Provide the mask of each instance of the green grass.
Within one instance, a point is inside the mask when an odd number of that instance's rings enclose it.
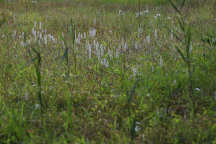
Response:
[[[161,4],[168,3],[168,0],[98,0],[104,3],[114,3],[129,4],[139,4],[139,2],[143,4],[157,4],[155,5]]]
[[[36,4],[28,3],[8,3],[0,6],[0,144],[18,144],[22,143],[37,144],[57,144],[68,143],[89,144],[100,143],[169,144],[195,143],[216,144],[216,95],[216,87],[215,66],[216,50],[215,39],[216,35],[214,10],[215,0],[203,0],[193,4],[187,3],[183,8],[179,9],[180,5],[176,5],[180,13],[176,12],[171,5],[160,5],[160,2],[155,6],[148,2],[140,6],[140,14],[137,5],[122,5],[122,1],[109,1],[109,5],[106,1],[73,1],[68,2],[44,1]]]

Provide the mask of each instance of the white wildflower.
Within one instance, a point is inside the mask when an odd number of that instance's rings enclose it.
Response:
[[[29,44],[27,45],[31,44],[31,41],[33,40],[30,39],[28,40],[27,40],[26,44]]]
[[[37,22],[35,20],[34,22],[34,27],[38,26],[37,25]]]
[[[105,67],[109,67],[109,63],[105,57],[102,61],[101,59],[101,64],[105,66]]]
[[[64,48],[66,47],[64,41],[61,41],[63,49]]]
[[[89,30],[89,33],[90,37],[95,37],[96,35],[96,30],[97,29],[93,28]]]
[[[138,41],[137,43],[136,41],[134,45],[135,49],[139,49]]]
[[[119,56],[119,51],[120,50],[116,49],[115,56],[117,59]]]
[[[163,65],[163,59],[161,55],[160,57],[160,67],[164,66]]]
[[[139,25],[138,32],[138,37],[140,37],[143,32],[143,27],[142,29]]]
[[[29,100],[29,96],[28,92],[25,92],[24,97],[25,100]]]
[[[142,11],[135,13],[136,18],[138,18],[138,17],[143,15],[149,13],[149,10],[145,10],[143,11]]]
[[[214,92],[214,99],[216,102],[216,92]]]
[[[20,43],[22,47],[25,47],[26,45],[27,44],[23,41],[20,42]]]
[[[97,23],[97,21],[95,17],[94,19],[94,25],[98,24]]]
[[[42,37],[42,33],[39,33],[39,39],[42,40],[43,38]]]
[[[0,36],[3,38],[5,38],[5,35],[3,34]]]
[[[148,9],[143,11],[145,14],[149,13],[149,10]]]
[[[123,11],[121,10],[119,10],[118,15],[123,15]]]
[[[44,34],[48,33],[47,32],[47,29],[46,28],[43,30]]]
[[[155,19],[161,16],[159,12],[158,15],[157,13],[154,17]]]
[[[82,43],[80,42],[82,38],[82,34],[80,33],[79,32],[77,37],[76,35],[75,42],[78,44]]]
[[[15,38],[17,33],[16,30],[15,30],[12,35],[13,38]]]
[[[91,58],[92,50],[92,48],[89,42],[87,42],[86,47],[88,53],[89,59]]]
[[[132,68],[133,74],[136,75],[137,73],[137,68],[133,67],[135,68]]]
[[[151,71],[152,72],[154,72],[154,66],[152,64]]]
[[[137,132],[141,130],[141,126],[140,128],[141,123],[140,122],[136,122],[135,131]]]
[[[149,45],[151,41],[150,36],[149,34],[146,38],[146,41]]]
[[[36,41],[37,35],[37,33],[33,27],[32,29],[32,34],[34,37]]]
[[[21,37],[22,38],[24,38],[24,34],[26,33],[22,32]]]
[[[154,34],[155,39],[159,38],[158,37],[158,34],[157,29],[155,29]]]
[[[40,21],[39,25],[39,29],[42,30],[42,23]]]
[[[39,109],[40,108],[40,104],[35,104],[35,110]]]
[[[113,54],[111,50],[109,48],[108,50],[108,54],[111,59],[113,56]]]
[[[105,47],[102,45],[100,45],[100,59],[103,55],[104,56]]]
[[[171,30],[170,39],[173,40],[174,38],[173,34],[173,30]]]
[[[128,45],[125,41],[123,44],[123,49],[126,51],[128,49]]]
[[[191,53],[193,48],[192,44],[190,44],[189,51]]]
[[[83,33],[83,37],[85,40],[86,36],[86,32]]]
[[[37,0],[32,0],[32,4],[37,4]]]
[[[44,35],[44,44],[47,45],[48,44],[47,39],[47,35]]]

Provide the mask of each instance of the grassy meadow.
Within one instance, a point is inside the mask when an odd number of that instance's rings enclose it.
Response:
[[[142,0],[138,1],[132,0],[83,0],[53,1],[49,0],[43,1],[26,0],[20,1],[11,1],[1,0],[0,5],[0,144],[216,144],[216,4],[216,0],[171,0]]]

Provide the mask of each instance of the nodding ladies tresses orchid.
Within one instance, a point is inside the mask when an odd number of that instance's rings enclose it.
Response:
[[[48,44],[47,39],[47,35],[44,35],[44,44],[47,45]]]
[[[138,75],[137,74],[137,68],[135,67],[133,67],[132,70],[134,76]]]
[[[135,131],[137,132],[141,130],[141,123],[140,122],[136,122]]]
[[[83,39],[86,39],[86,32],[84,32],[82,36]]]
[[[99,57],[100,57],[100,45],[95,39],[93,42],[93,47],[95,48],[96,56]]]
[[[154,34],[155,39],[159,38],[158,37],[158,34],[157,29],[155,29]]]
[[[125,42],[123,47],[125,51],[128,50],[128,46],[127,42]]]
[[[134,47],[135,49],[139,49],[139,45],[138,42],[135,42]]]
[[[98,43],[99,42],[94,41],[93,45],[95,49],[96,56],[98,57],[98,60],[102,59],[103,55],[104,57],[105,47],[103,45]]]
[[[57,41],[53,35],[49,34],[47,35],[50,40],[51,41],[55,43],[57,43]]]
[[[101,43],[99,51],[100,55],[99,54],[98,59],[101,59],[104,55],[105,48]]]
[[[39,2],[36,0],[32,0],[32,4],[37,4]]]
[[[151,38],[149,34],[147,37],[146,35],[146,41],[149,45],[151,42]]]
[[[154,72],[154,66],[152,64],[151,68],[151,72]]]
[[[141,36],[143,32],[143,28],[140,26],[139,25],[138,32],[138,37],[140,37]]]
[[[122,52],[127,50],[128,49],[128,45],[127,42],[122,39],[120,46],[119,44],[119,49],[123,50],[122,51]]]
[[[28,45],[23,41],[20,42],[20,43],[22,47],[24,47]]]
[[[196,91],[200,91],[200,88],[195,88]]]
[[[119,10],[118,13],[119,16],[124,15],[124,12],[121,10]]]
[[[106,58],[105,58],[101,60],[101,64],[105,66],[105,67],[109,67],[109,63]]]
[[[138,18],[138,17],[149,13],[149,10],[148,9],[140,12],[135,13],[136,18]]]
[[[163,59],[161,55],[160,57],[160,67],[164,66],[163,65]]]
[[[33,38],[34,36],[36,42],[37,39],[37,33],[35,29],[34,28],[33,26],[32,30]]]
[[[119,58],[119,49],[116,49],[115,56],[117,58]]]
[[[170,39],[173,40],[174,40],[173,31],[174,30],[171,30],[170,35]]]
[[[61,41],[62,47],[64,50],[66,47],[64,41]]]
[[[109,48],[108,50],[108,54],[109,58],[113,58],[113,53]]]
[[[97,26],[97,19],[95,17],[93,22],[95,26],[96,24]]]
[[[159,12],[158,14],[157,14],[153,17],[156,19],[161,16]]]
[[[31,31],[31,35],[27,36],[24,36],[24,32],[21,32],[23,33],[19,36],[17,37],[20,39],[21,43],[22,46],[26,46],[27,44],[31,44],[32,42],[34,43],[38,43],[39,45],[41,44],[48,45],[48,43],[49,41],[55,44],[57,43],[57,39],[51,34],[47,34],[47,30],[46,29],[42,29],[42,24],[40,21],[39,26],[39,30],[37,30],[37,22],[34,22],[34,26]]]
[[[42,24],[43,23],[39,22],[39,29],[42,30]]]
[[[1,37],[2,39],[5,38],[5,34],[2,34]]]
[[[89,36],[91,37],[95,37],[96,35],[96,29],[95,28],[91,28],[89,31]]]
[[[86,49],[89,57],[89,60],[92,56],[91,57],[92,52],[92,48],[89,42],[90,41],[87,41],[86,45]]]
[[[12,35],[12,38],[15,39],[17,35],[17,31],[15,30]]]
[[[216,102],[216,90],[214,93],[214,99]]]
[[[80,44],[81,43],[82,35],[79,31],[78,35],[75,35],[75,42],[76,44]]]
[[[100,45],[98,41],[94,40],[93,43],[94,48],[95,46],[96,51],[99,49]]]

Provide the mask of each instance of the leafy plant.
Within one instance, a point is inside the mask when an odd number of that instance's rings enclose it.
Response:
[[[33,60],[35,61],[34,63],[37,80],[38,93],[37,91],[37,93],[39,102],[41,107],[41,111],[43,112],[43,111],[45,107],[45,106],[42,99],[42,91],[41,76],[41,71],[42,59],[40,51],[35,48],[32,48],[32,49],[36,56],[35,57]]]

